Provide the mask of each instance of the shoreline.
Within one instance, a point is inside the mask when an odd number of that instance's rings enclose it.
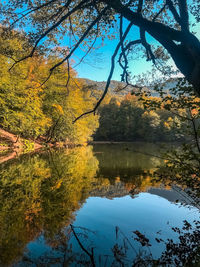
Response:
[[[94,141],[88,142],[88,145],[103,144],[133,144],[137,143],[150,144],[160,145],[169,144],[173,145],[182,144],[182,142],[172,142],[156,141],[152,142],[148,141],[136,140],[134,141]]]

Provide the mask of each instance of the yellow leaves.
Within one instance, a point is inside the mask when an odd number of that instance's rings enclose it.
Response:
[[[40,205],[40,202],[33,202],[31,206],[25,213],[25,220],[31,223],[32,222],[33,222],[35,216],[38,216],[39,213],[42,209]]]
[[[170,185],[166,185],[165,188],[167,190],[171,190],[171,186]]]
[[[143,117],[145,117],[149,115],[149,112],[147,111],[145,111],[142,116]]]
[[[153,117],[158,116],[156,112],[152,110],[148,111],[145,111],[142,116],[145,117]]]
[[[76,72],[70,67],[70,80],[67,89],[66,84],[68,73],[68,69],[67,62],[57,68],[43,86],[40,86],[48,76],[50,68],[60,61],[59,54],[64,51],[62,47],[58,47],[54,54],[48,55],[48,58],[45,58],[35,51],[34,56],[15,65],[11,73],[7,71],[15,61],[4,56],[0,55],[0,106],[1,104],[0,114],[2,126],[9,129],[12,133],[24,135],[29,138],[36,138],[41,135],[49,135],[51,141],[55,140],[64,142],[66,138],[73,143],[86,143],[98,125],[98,117],[89,116],[83,118],[74,125],[71,123],[75,118],[85,112],[93,108],[94,104],[95,98],[91,98],[76,77]],[[23,34],[14,32],[8,36],[8,40],[3,40],[0,29],[0,42],[8,50],[13,51],[13,58],[23,57],[24,52],[28,53],[30,45],[26,51],[24,47],[28,43]]]
[[[164,127],[166,127],[169,131],[173,125],[173,121],[174,121],[172,117],[168,117],[167,121],[164,121]]]
[[[172,122],[173,120],[172,116],[171,118],[170,116],[168,119],[168,122]]]
[[[110,186],[110,180],[107,178],[101,178],[103,179],[99,179],[97,180],[101,182],[100,183],[99,187],[103,186],[108,187]]]
[[[168,129],[170,129],[170,127],[169,123],[165,121],[164,124],[164,126]]]
[[[59,189],[61,186],[63,182],[63,180],[61,179],[59,180],[58,180],[56,184],[54,184],[56,185],[52,187],[52,190]]]
[[[116,177],[115,180],[116,184],[117,183],[121,182],[120,177]]]
[[[62,106],[58,104],[52,104],[52,108],[53,106],[59,114],[61,115],[65,114],[64,113]]]

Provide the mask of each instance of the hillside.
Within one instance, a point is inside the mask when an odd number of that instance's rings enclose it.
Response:
[[[115,81],[117,80],[112,80],[109,87],[109,93],[112,95],[120,97],[124,96],[133,91],[137,93],[139,89],[135,87],[131,86],[127,86],[125,89],[126,84],[125,82]],[[101,91],[103,91],[106,85],[106,81],[101,81],[99,82],[84,78],[78,78],[79,81],[94,90]],[[174,87],[177,85],[178,81],[177,77],[172,79],[170,79],[161,85],[167,93],[169,93],[169,89]],[[158,94],[154,89],[153,87],[149,87],[149,90],[151,92],[152,96],[158,96]],[[148,89],[145,87],[144,86],[145,91],[148,91]]]
[[[128,86],[124,89],[123,89],[126,85],[126,83],[118,81],[112,80],[109,87],[109,92],[111,95],[124,96],[128,93],[134,90],[134,91],[138,91],[138,89],[136,87]],[[100,81],[102,82],[94,81],[89,79],[83,78],[78,78],[79,81],[95,90],[102,91],[103,91],[106,85],[106,81]]]

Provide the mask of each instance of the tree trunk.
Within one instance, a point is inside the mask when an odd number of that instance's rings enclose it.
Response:
[[[185,77],[189,83],[193,85],[194,89],[198,96],[200,96],[200,41],[188,30],[177,30],[158,22],[150,21],[142,17],[141,14],[132,11],[126,6],[122,4],[120,0],[104,0],[104,2],[125,18],[140,28],[142,28],[147,32],[154,38],[168,51],[177,67],[180,71]]]

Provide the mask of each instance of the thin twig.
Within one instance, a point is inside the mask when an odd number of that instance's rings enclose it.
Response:
[[[95,265],[94,256],[94,248],[91,249],[91,253],[84,247],[77,235],[75,231],[74,232],[74,228],[72,224],[70,224],[70,226],[75,237],[79,245],[84,252],[89,256],[93,267],[97,266]]]

